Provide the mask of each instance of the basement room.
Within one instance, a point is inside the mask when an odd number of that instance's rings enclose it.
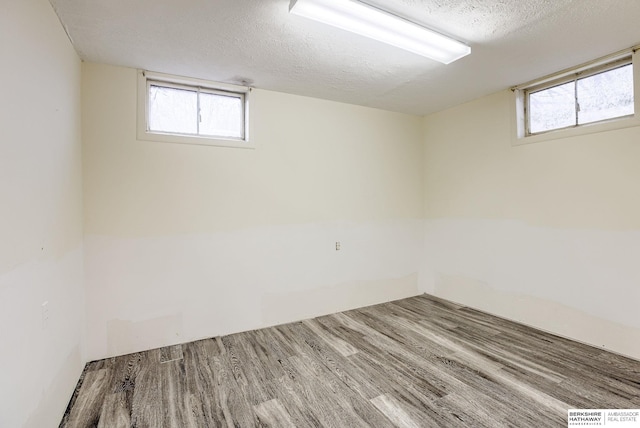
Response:
[[[640,428],[640,19],[639,0],[4,0],[0,2],[0,75],[4,85],[0,111],[0,343],[0,428],[246,427],[609,427]]]

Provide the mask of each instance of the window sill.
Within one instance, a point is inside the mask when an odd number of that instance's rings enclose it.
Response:
[[[528,144],[580,136],[597,133],[604,132],[633,127],[640,126],[640,117],[636,114],[635,116],[618,119],[613,119],[608,121],[582,125],[575,127],[556,130],[529,136],[518,137],[516,132],[512,129],[512,146]]]
[[[225,147],[250,149],[254,149],[257,147],[252,142],[243,140],[216,138],[197,136],[170,134],[151,132],[143,130],[138,130],[137,135],[137,139],[143,141],[148,141],[183,144],[199,145]]]

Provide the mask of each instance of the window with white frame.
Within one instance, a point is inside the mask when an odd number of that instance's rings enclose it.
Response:
[[[138,92],[139,96],[138,135],[139,139],[184,143],[247,147],[248,137],[248,98],[249,88],[180,77],[140,71]]]
[[[637,113],[638,72],[634,68],[634,52],[631,50],[621,53],[514,88],[516,100],[517,139],[537,141],[547,138],[555,138],[555,134],[562,135],[574,135],[619,127],[634,126],[639,125]],[[574,129],[584,127],[585,124],[590,126],[577,131]],[[544,134],[553,134],[548,137]]]

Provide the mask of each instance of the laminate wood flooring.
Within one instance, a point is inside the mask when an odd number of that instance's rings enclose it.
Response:
[[[410,298],[295,323],[204,340],[87,363],[60,427],[382,427],[566,427],[567,408],[640,408],[640,362],[594,348],[426,295]]]

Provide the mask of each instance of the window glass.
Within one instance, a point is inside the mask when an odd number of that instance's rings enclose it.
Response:
[[[150,131],[187,134],[197,134],[197,91],[150,85],[149,90],[148,110],[149,120],[148,126]]]
[[[575,124],[575,97],[574,82],[568,83],[531,93],[529,97],[529,105],[530,133],[534,133],[567,127]]]
[[[578,114],[578,124],[582,124],[624,116],[633,115],[634,110],[633,73],[632,64],[624,66],[577,80],[577,91],[579,107]]]
[[[244,140],[245,121],[244,94],[182,85],[164,84],[160,82],[153,82],[148,85],[148,121],[147,130],[152,132],[209,137],[218,137]]]
[[[241,97],[220,95],[202,92],[200,95],[200,134],[205,135],[238,138],[242,138],[244,126],[243,121],[243,101]]]

